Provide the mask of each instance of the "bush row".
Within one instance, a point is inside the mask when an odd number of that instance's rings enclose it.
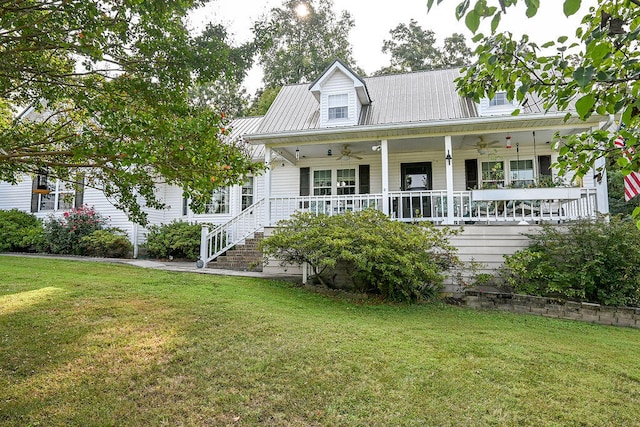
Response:
[[[32,214],[16,210],[0,210],[0,251],[25,252],[35,252],[103,257],[118,257],[123,258],[131,256],[132,246],[125,232],[116,228],[108,227],[107,220],[92,208],[86,206],[65,212],[59,217],[50,217],[43,222]],[[167,224],[150,226],[146,245],[149,256],[156,258],[197,260],[199,256],[200,236],[201,225],[178,221]]]
[[[541,233],[529,235],[531,246],[505,258],[505,265],[501,272],[502,279],[510,289],[518,293],[562,298],[614,306],[640,306],[640,298],[640,231],[633,221],[613,217],[608,219],[602,218],[595,221],[580,221],[565,227],[543,225]]]
[[[42,222],[33,215],[14,209],[0,212],[0,251],[25,251],[58,254],[85,255],[103,257],[131,257],[132,246],[124,232],[118,229],[107,227],[107,221],[92,208],[86,207],[81,207],[63,213],[62,217],[51,217]]]

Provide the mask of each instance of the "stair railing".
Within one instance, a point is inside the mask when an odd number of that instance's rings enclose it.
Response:
[[[247,208],[226,223],[215,227],[210,232],[208,226],[203,225],[201,232],[200,258],[197,263],[198,267],[206,267],[207,264],[234,246],[264,227],[265,211],[265,201],[262,199]]]

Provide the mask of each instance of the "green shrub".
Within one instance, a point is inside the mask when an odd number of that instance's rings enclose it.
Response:
[[[326,277],[326,273],[336,268],[345,268],[357,290],[377,293],[390,300],[408,302],[432,298],[440,290],[447,271],[458,264],[455,249],[448,242],[448,237],[452,232],[448,229],[439,229],[427,224],[420,226],[393,221],[377,210],[372,209],[360,212],[347,212],[343,215],[332,216],[297,213],[289,220],[280,222],[279,227],[272,236],[265,238],[260,245],[266,258],[273,256],[286,265],[309,264],[315,277],[324,285],[333,286],[332,276]]]
[[[535,295],[558,297],[616,306],[636,306],[640,304],[640,251],[637,246],[640,241],[640,232],[634,222],[613,217],[610,221],[601,218],[596,221],[581,221],[565,227],[544,225],[540,234],[529,235],[532,241],[530,247],[505,258],[505,266],[502,271],[502,276],[508,286],[517,292]]]
[[[122,230],[111,228],[112,229],[95,230],[90,235],[82,237],[81,244],[84,255],[99,257],[118,258],[126,258],[130,257],[133,248],[131,243],[126,235]]]
[[[44,238],[41,247],[41,251],[58,254],[64,254],[83,255],[83,248],[81,242],[82,238],[89,235],[95,231],[102,229],[106,222],[94,209],[86,206],[67,211],[60,217],[51,217],[44,223]]]
[[[199,257],[201,230],[201,225],[188,223],[183,221],[174,221],[168,224],[156,225],[150,227],[147,236],[147,241],[146,246],[149,256],[153,257],[166,259],[171,257],[175,258],[186,259],[196,261]]]
[[[32,214],[20,211],[16,209],[10,210],[0,210],[0,251],[27,251],[32,250],[42,237],[43,230],[41,221]]]

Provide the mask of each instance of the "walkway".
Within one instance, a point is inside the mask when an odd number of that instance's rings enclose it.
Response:
[[[123,264],[144,268],[169,271],[230,276],[252,277],[276,280],[296,281],[300,282],[302,277],[282,274],[272,274],[260,272],[241,271],[207,268],[197,268],[194,262],[163,261],[153,260],[110,258],[88,257],[82,256],[60,255],[37,254],[25,253],[0,253],[0,256],[7,256],[69,260],[85,262],[99,262]]]

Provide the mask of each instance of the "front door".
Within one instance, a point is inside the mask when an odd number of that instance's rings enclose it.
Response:
[[[416,163],[401,163],[401,187],[402,191],[409,191],[416,192],[432,190],[432,166],[431,162],[420,162]],[[417,194],[414,196],[407,196],[402,198],[402,218],[431,217],[433,216],[430,196],[425,194]]]

